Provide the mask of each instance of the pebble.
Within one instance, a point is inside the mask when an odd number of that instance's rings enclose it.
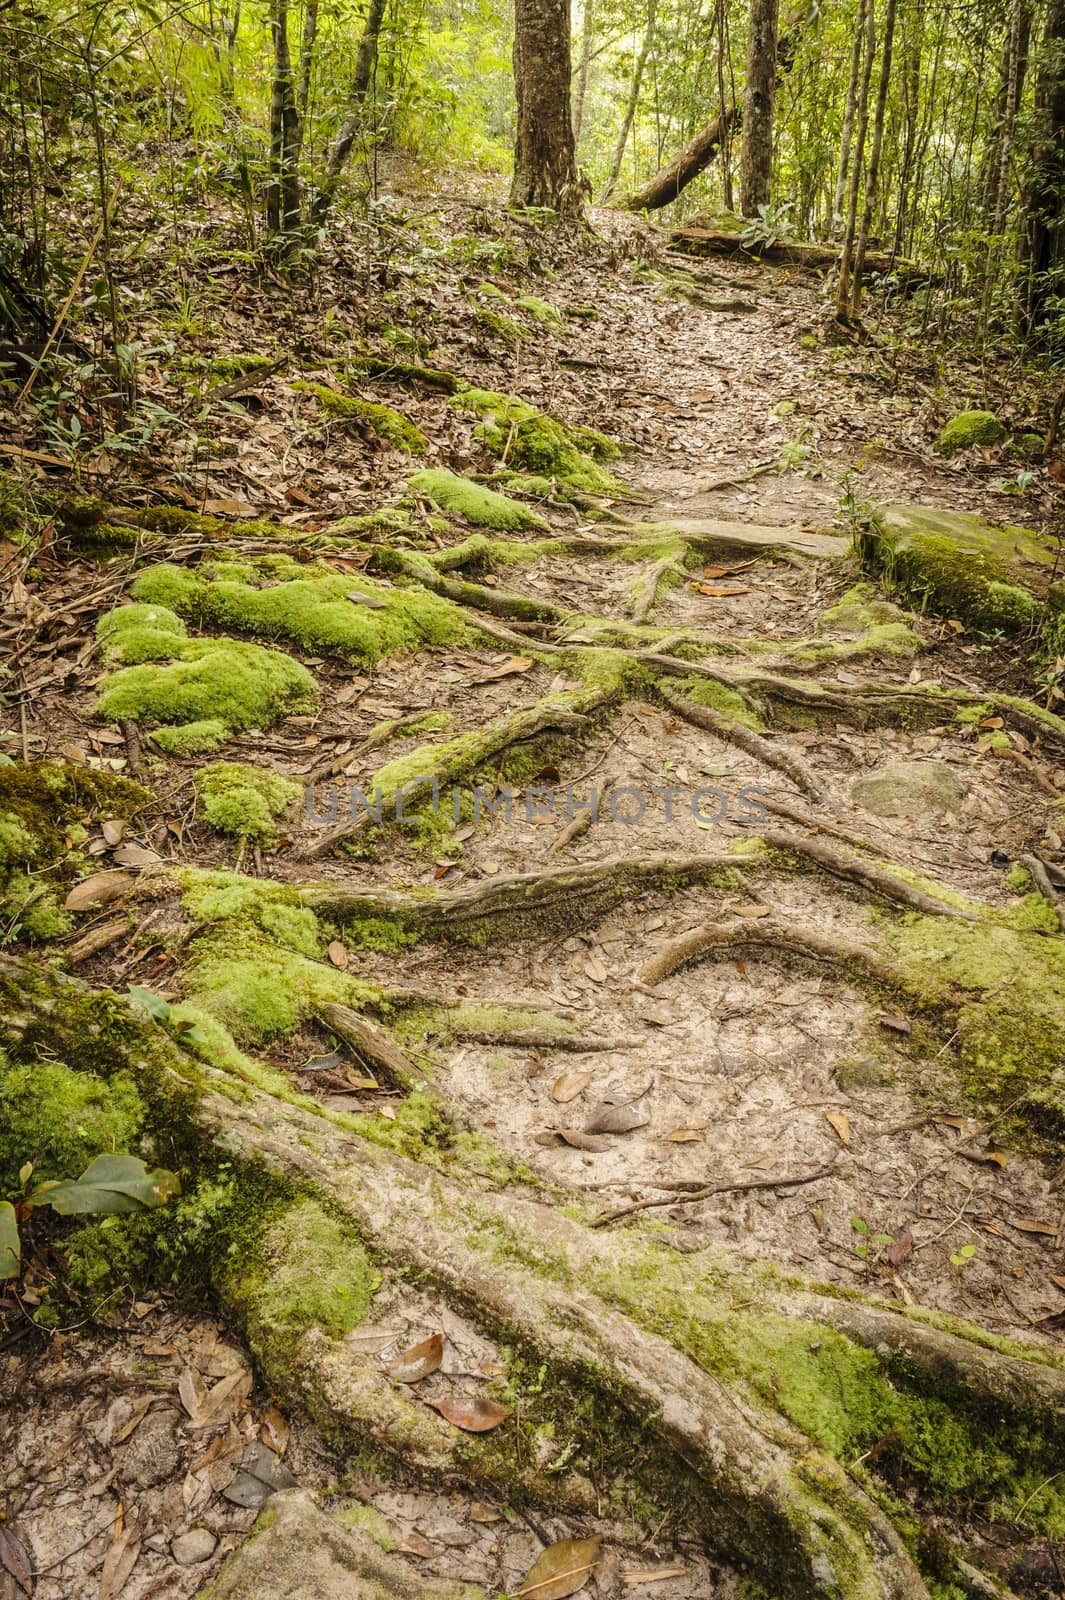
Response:
[[[193,1566],[208,1560],[214,1553],[218,1543],[216,1536],[203,1527],[195,1527],[187,1532],[176,1537],[171,1543],[171,1554],[177,1563],[184,1566]]]

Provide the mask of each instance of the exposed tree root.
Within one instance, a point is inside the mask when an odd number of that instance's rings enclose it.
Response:
[[[667,573],[676,569],[682,564],[683,558],[679,552],[662,558],[647,569],[636,590],[631,609],[632,621],[638,626],[646,623],[655,604],[661,582]]]
[[[667,946],[642,967],[639,980],[652,988],[677,971],[714,951],[753,946],[769,948],[839,966],[853,965],[871,976],[894,986],[899,982],[898,975],[868,947],[845,939],[837,934],[825,935],[788,924],[774,918],[702,924]]]
[[[809,1172],[791,1176],[782,1175],[775,1178],[736,1181],[694,1187],[682,1193],[672,1192],[664,1196],[637,1201],[597,1217],[590,1225],[599,1228],[640,1212],[659,1207],[696,1202],[725,1193],[789,1189],[809,1184],[830,1175],[835,1164],[835,1159]]]
[[[871,893],[883,896],[925,913],[973,921],[978,920],[973,914],[960,910],[921,891],[879,864],[870,862],[852,853],[839,850],[820,839],[777,830],[761,830],[760,836],[769,847],[799,854],[833,875],[855,883]]]
[[[588,692],[581,701],[584,710],[572,709],[558,699],[547,699],[512,713],[482,728],[444,744],[423,747],[425,760],[420,766],[410,758],[400,767],[387,767],[372,780],[365,798],[375,809],[359,810],[306,842],[299,853],[300,860],[318,859],[340,844],[397,815],[399,805],[405,797],[413,808],[422,803],[434,780],[439,786],[453,783],[505,751],[547,732],[583,732],[589,726],[588,714],[608,703],[606,692]],[[350,797],[353,813],[357,803],[356,792]]]
[[[1036,856],[1028,854],[1018,857],[1018,863],[1028,871],[1037,890],[1050,905],[1056,914],[1060,927],[1065,933],[1065,907],[1049,877],[1043,862]]]
[[[170,1148],[176,1137],[193,1161],[221,1159],[253,1209],[222,1222],[212,1265],[217,1290],[250,1343],[266,1381],[286,1404],[306,1410],[338,1446],[368,1447],[420,1478],[473,1485],[517,1503],[592,1510],[626,1479],[777,1595],[806,1600],[929,1600],[930,1590],[889,1515],[875,1503],[877,1456],[887,1450],[908,1489],[904,1511],[911,1526],[987,1493],[1017,1496],[1017,1485],[1053,1479],[1065,1389],[1060,1363],[1039,1349],[1012,1345],[1007,1359],[959,1329],[946,1334],[934,1318],[784,1282],[774,1271],[718,1253],[677,1254],[645,1234],[595,1232],[548,1206],[510,1191],[478,1191],[469,1180],[373,1141],[339,1116],[236,1080],[211,1055],[136,1017],[120,997],[90,991],[53,973],[0,958],[0,1044],[15,1059],[97,1060],[102,1070],[127,1072],[150,1089]],[[328,1333],[305,1307],[305,1280],[316,1261],[292,1260],[311,1216],[330,1241],[323,1263],[330,1274],[381,1272],[413,1277],[487,1335],[505,1342],[514,1415],[484,1437],[459,1435],[336,1331]],[[557,1397],[555,1440],[563,1451],[556,1471],[541,1470],[525,1438],[523,1416],[537,1395]],[[948,1473],[936,1477],[934,1451],[945,1381],[959,1446]],[[850,1432],[843,1461],[817,1439],[825,1413],[844,1420]],[[880,1406],[907,1419],[908,1439],[883,1440]],[[592,1451],[596,1484],[569,1459]],[[227,1248],[227,1229],[244,1227],[244,1249]],[[1001,1457],[982,1449],[991,1430]],[[537,1380],[526,1396],[523,1370]]]
[[[346,1007],[333,1002],[324,1002],[318,1007],[321,1020],[370,1067],[382,1073],[387,1081],[410,1092],[420,1088],[426,1074],[417,1068],[396,1045],[389,1035]]]
[[[597,1053],[638,1049],[643,1041],[634,1037],[613,1037],[579,1034],[562,1034],[544,1030],[488,1030],[456,1025],[449,1030],[452,1038],[483,1044],[542,1050],[556,1050],[569,1053]]]
[[[744,751],[764,764],[788,777],[800,790],[817,803],[825,803],[824,792],[814,775],[795,757],[773,745],[769,740],[712,709],[691,701],[678,694],[666,683],[659,682],[658,694],[676,715]]]

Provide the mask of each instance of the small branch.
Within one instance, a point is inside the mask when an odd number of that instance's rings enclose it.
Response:
[[[657,1207],[692,1203],[724,1193],[759,1191],[802,1186],[819,1180],[830,1175],[839,1156],[838,1151],[828,1163],[808,1173],[795,1175],[710,1185],[683,1196],[672,1194],[636,1202],[612,1212],[602,1214],[590,1223],[593,1228],[603,1227],[630,1215]]]
[[[318,1009],[320,1020],[351,1049],[370,1066],[377,1069],[391,1082],[409,1092],[423,1085],[426,1075],[410,1061],[386,1033],[344,1006],[331,1002],[323,1002]]]
[[[453,1038],[474,1043],[541,1050],[555,1050],[571,1053],[596,1053],[637,1049],[645,1041],[632,1037],[606,1037],[594,1035],[560,1034],[545,1030],[491,1030],[468,1028],[457,1025],[449,1029]]]
[[[798,759],[771,744],[768,740],[724,715],[681,696],[666,684],[659,682],[658,694],[676,715],[694,725],[712,733],[789,778],[800,790],[817,803],[825,803],[824,792],[816,779]]]
[[[833,875],[855,883],[868,891],[909,906],[924,913],[972,921],[980,920],[972,914],[955,909],[914,887],[885,868],[851,853],[836,849],[825,841],[779,830],[763,830],[760,835],[768,846],[804,856]]]

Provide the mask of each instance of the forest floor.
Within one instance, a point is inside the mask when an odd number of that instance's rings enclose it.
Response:
[[[482,207],[397,198],[389,230],[336,247],[305,285],[248,276],[204,243],[195,277],[141,296],[137,336],[175,349],[147,362],[141,392],[191,424],[132,463],[87,456],[80,486],[132,512],[166,503],[226,520],[274,518],[284,529],[233,542],[242,561],[273,552],[361,587],[367,556],[313,542],[340,517],[369,517],[395,502],[435,556],[478,530],[403,496],[412,470],[492,471],[476,422],[446,394],[388,372],[342,379],[355,353],[441,369],[619,441],[606,522],[579,503],[526,498],[560,543],[472,574],[484,593],[526,597],[529,615],[487,618],[500,634],[400,649],[371,665],[276,627],[272,642],[304,663],[321,689],[320,705],[232,735],[219,753],[306,785],[366,784],[383,763],[563,695],[586,693],[570,654],[634,620],[651,581],[641,644],[668,656],[686,636],[713,643],[702,664],[774,675],[853,699],[869,687],[1041,695],[1018,644],[901,607],[904,643],[889,654],[824,617],[862,577],[848,543],[853,517],[873,501],[950,508],[1053,533],[1061,518],[1057,484],[1039,469],[1025,492],[999,449],[938,455],[934,439],[947,416],[993,394],[1013,433],[1045,427],[1045,398],[1001,374],[925,352],[919,304],[872,316],[873,340],[828,342],[821,281],[791,268],[667,258],[661,236],[633,220],[597,214],[595,238],[560,238]],[[936,1045],[889,994],[879,1004],[849,971],[754,942],[760,922],[843,944],[868,930],[868,894],[837,875],[776,869],[772,859],[736,888],[638,886],[588,923],[482,945],[331,943],[321,970],[468,1005],[545,1007],[595,1047],[581,1052],[515,1036],[406,1039],[445,1102],[549,1194],[618,1210],[646,1203],[682,1250],[718,1243],[816,1280],[950,1313],[998,1334],[1059,1346],[1065,1300],[1064,1207],[1048,1151],[969,1099],[952,1071],[951,1040]],[[638,693],[613,698],[531,745],[512,814],[382,833],[356,853],[318,852],[323,830],[298,803],[279,824],[279,841],[236,844],[208,825],[193,779],[206,758],[163,754],[145,727],[100,722],[95,625],[151,564],[214,561],[225,539],[192,526],[111,551],[57,541],[31,569],[8,541],[3,636],[23,688],[4,733],[8,754],[139,776],[156,798],[127,828],[90,837],[95,868],[213,867],[283,883],[461,892],[515,875],[632,857],[726,852],[751,834],[736,797],[756,787],[781,831],[820,819],[811,832],[1002,910],[1018,904],[1006,869],[1028,851],[1065,864],[1065,774],[1056,754],[995,718],[867,727],[847,716],[774,728],[771,747],[813,780],[806,793],[777,765]],[[282,1419],[223,1320],[154,1291],[105,1319],[0,1342],[0,1485],[33,1562],[38,1600],[185,1600],[210,1578],[256,1514],[224,1497],[251,1440],[262,1440],[307,1488],[377,1508],[376,1534],[418,1573],[513,1594],[544,1543],[579,1531],[565,1518],[535,1520],[475,1493],[353,1473],[304,1421]],[[76,971],[94,984],[182,998],[187,951],[180,895],[161,893],[125,916],[121,898],[77,917]],[[641,1520],[601,1522],[614,1565],[599,1574],[599,1593],[728,1600],[740,1580],[687,1536]],[[382,1361],[438,1329],[448,1340],[445,1365],[419,1387],[429,1402],[491,1374],[499,1353],[427,1291],[394,1286],[352,1343]],[[312,1004],[296,1025],[244,1046],[331,1108],[388,1112],[395,1095],[344,1053]],[[986,1561],[1031,1596],[1062,1592],[1065,1544],[1025,1539],[993,1522],[968,1530]],[[935,766],[944,803],[888,816],[862,806],[853,785],[895,761]],[[413,460],[365,424],[327,417],[299,379],[397,408],[428,440]],[[653,963],[710,915],[755,929],[749,948],[656,975]],[[628,789],[624,811],[563,842],[565,804],[528,793]],[[594,544],[632,531],[621,519],[658,529],[638,564]],[[177,1563],[170,1544],[192,1527],[209,1530],[197,1564]],[[710,785],[729,797],[726,817],[696,813],[687,794]],[[245,386],[200,408],[200,397],[252,355]],[[191,625],[221,635],[205,604]],[[103,927],[111,939],[93,952],[81,941]],[[477,773],[504,770],[500,744]],[[693,538],[679,558],[665,529]],[[24,434],[14,449],[59,450]],[[242,1001],[223,1014],[239,1037]],[[660,788],[683,792],[670,817]],[[723,1191],[686,1200],[682,1186]]]

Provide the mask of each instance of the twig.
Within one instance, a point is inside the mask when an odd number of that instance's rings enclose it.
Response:
[[[656,1207],[699,1201],[720,1194],[797,1187],[817,1181],[831,1173],[839,1156],[838,1151],[828,1163],[806,1174],[727,1183],[707,1186],[681,1197],[676,1194],[635,1202],[628,1206],[600,1216],[592,1221],[591,1227],[602,1227],[629,1215]]]

